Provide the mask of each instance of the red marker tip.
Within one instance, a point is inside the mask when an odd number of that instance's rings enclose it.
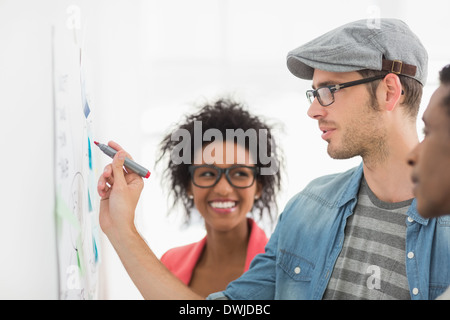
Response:
[[[93,142],[97,145],[99,145],[99,142],[95,141]]]
[[[145,178],[149,178],[151,174],[150,171],[148,171],[145,177]]]

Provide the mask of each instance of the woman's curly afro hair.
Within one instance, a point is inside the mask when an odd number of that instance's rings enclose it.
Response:
[[[271,131],[272,129],[258,117],[250,114],[243,105],[232,100],[223,98],[216,101],[212,104],[206,104],[196,113],[186,116],[184,120],[175,127],[173,131],[165,136],[159,146],[160,153],[156,163],[166,163],[163,174],[163,183],[169,184],[169,192],[173,199],[172,210],[178,203],[184,207],[186,215],[186,223],[190,221],[191,210],[194,205],[193,200],[189,198],[187,192],[191,182],[191,178],[188,169],[189,165],[193,162],[194,151],[194,143],[191,143],[191,162],[178,164],[171,160],[171,153],[180,142],[172,137],[172,133],[179,129],[183,129],[188,131],[191,137],[194,137],[194,121],[200,121],[202,125],[202,138],[205,131],[209,129],[214,129],[218,130],[222,133],[222,137],[226,137],[226,129],[241,129],[245,132],[249,129],[253,129],[257,132],[264,129],[267,134],[263,140],[257,134],[257,144],[258,148],[256,166],[261,167],[276,166],[277,170],[273,174],[265,175],[257,175],[257,181],[262,185],[262,192],[260,197],[255,200],[252,210],[253,215],[258,214],[260,219],[267,213],[273,223],[277,209],[276,200],[276,194],[280,190],[281,182],[280,169],[282,165],[282,155],[279,149],[276,145]],[[264,150],[267,150],[267,154],[275,163],[264,164],[261,161],[259,153],[260,143],[267,143]],[[208,144],[212,141],[202,141],[203,145]],[[248,143],[244,146],[248,149]]]

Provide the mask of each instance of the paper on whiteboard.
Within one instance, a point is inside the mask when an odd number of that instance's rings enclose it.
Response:
[[[93,139],[92,134],[92,114],[86,92],[84,74],[81,70],[81,53],[78,29],[72,14],[77,14],[77,9],[75,5],[70,11],[65,25],[58,25],[53,28],[53,66],[55,121],[55,154],[56,216],[60,299],[92,299],[97,298],[99,258],[99,234],[98,211],[93,197],[96,191],[94,160],[92,154]]]

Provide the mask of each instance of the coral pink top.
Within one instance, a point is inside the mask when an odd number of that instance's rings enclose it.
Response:
[[[173,248],[167,251],[161,258],[161,262],[178,278],[184,283],[188,285],[191,279],[195,267],[203,251],[206,244],[206,236],[198,242],[179,247]],[[250,229],[250,235],[247,250],[244,272],[248,270],[251,262],[257,254],[265,252],[264,248],[268,241],[268,239],[262,229],[258,227],[254,220],[248,218],[248,221]]]

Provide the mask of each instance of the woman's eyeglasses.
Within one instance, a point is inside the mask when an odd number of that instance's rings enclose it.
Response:
[[[226,168],[220,168],[213,165],[189,165],[189,171],[194,185],[201,188],[209,188],[215,186],[224,174],[230,185],[236,188],[247,188],[252,186],[259,171],[259,167],[240,165],[236,165]]]

